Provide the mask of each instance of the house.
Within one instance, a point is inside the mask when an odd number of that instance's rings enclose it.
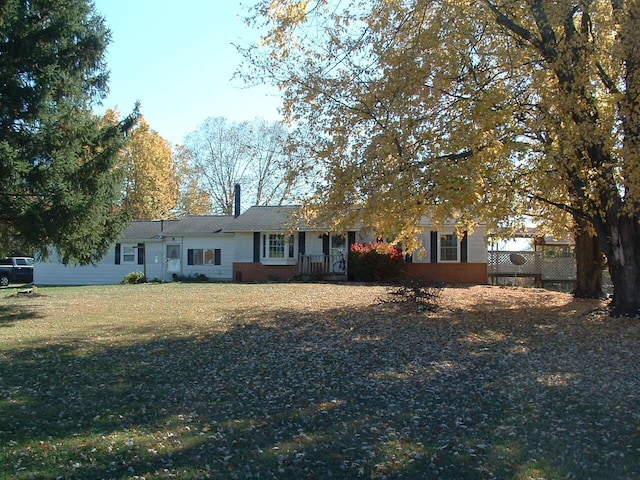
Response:
[[[346,279],[348,274],[347,254],[352,243],[367,243],[375,240],[357,230],[345,232],[327,232],[325,228],[291,223],[298,206],[254,206],[241,214],[237,210],[233,216],[189,216],[180,220],[162,221],[135,221],[126,229],[121,238],[100,262],[89,266],[64,266],[54,253],[47,261],[36,261],[34,282],[38,285],[118,284],[128,274],[135,271],[144,273],[148,279],[165,281],[201,275],[213,280],[247,282],[276,280],[288,281],[300,278]],[[415,254],[405,265],[406,275],[432,281],[444,281],[448,283],[487,283],[487,247],[484,228],[480,225],[473,233],[459,238],[452,224],[437,230],[425,220],[420,224],[424,232],[420,239],[425,255]]]
[[[369,238],[355,231],[343,233],[329,233],[323,228],[301,225],[293,226],[294,216],[299,207],[295,206],[253,206],[228,225],[227,230],[235,235],[237,248],[234,265],[234,281],[291,280],[301,275],[325,276],[346,274],[346,271],[339,271],[333,268],[334,264],[339,263],[347,254],[352,243],[369,241]]]
[[[422,254],[414,255],[405,265],[404,270],[406,275],[415,278],[419,278],[428,281],[440,281],[452,284],[484,284],[488,283],[487,270],[487,252],[486,229],[483,224],[477,225],[472,234],[465,232],[460,239],[456,231],[455,225],[449,224],[439,227],[432,225],[427,219],[423,219],[420,224],[423,233],[419,236]]]
[[[93,265],[81,266],[66,266],[61,263],[55,251],[45,260],[36,259],[36,266],[34,270],[34,284],[39,285],[63,285],[118,284],[128,274],[134,272],[143,272],[149,280],[171,281],[175,278],[193,276],[203,274],[212,279],[227,280],[232,278],[232,267],[235,249],[233,235],[224,231],[224,227],[232,220],[234,216],[190,216],[181,220],[133,221],[124,232],[118,243],[114,244],[102,260]]]

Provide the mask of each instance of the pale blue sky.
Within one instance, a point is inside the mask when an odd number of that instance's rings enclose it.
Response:
[[[96,11],[103,17],[112,33],[112,42],[108,49],[106,58],[110,72],[110,93],[103,103],[103,108],[117,108],[123,115],[129,113],[138,99],[141,104],[141,112],[152,128],[173,144],[182,143],[185,136],[210,116],[222,116],[234,121],[251,120],[257,117],[273,120],[280,118],[278,112],[279,100],[274,89],[263,87],[246,88],[240,80],[231,80],[242,59],[231,43],[247,44],[258,36],[246,27],[240,18],[246,11],[237,0],[100,0],[94,0]],[[252,0],[245,0],[242,5],[251,4]]]

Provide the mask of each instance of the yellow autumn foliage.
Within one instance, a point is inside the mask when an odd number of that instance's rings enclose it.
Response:
[[[173,217],[178,203],[180,188],[180,180],[171,147],[167,141],[149,126],[146,120],[141,117],[138,125],[133,131],[126,146],[121,153],[123,167],[127,173],[124,186],[125,196],[125,206],[133,219],[140,220],[166,219]]]
[[[529,215],[550,226],[570,227],[574,221],[586,222],[597,234],[608,260],[621,311],[640,311],[640,105],[640,1],[521,0],[509,2],[454,0],[373,0],[367,3],[356,0],[305,2],[304,14],[297,10],[301,2],[290,0],[265,0],[259,3],[271,42],[266,44],[266,55],[248,58],[253,69],[283,89],[284,111],[308,151],[309,168],[319,179],[308,210],[334,223],[363,222],[410,245],[414,226],[425,214],[437,220],[450,219],[469,227],[482,218],[492,229],[516,225]]]

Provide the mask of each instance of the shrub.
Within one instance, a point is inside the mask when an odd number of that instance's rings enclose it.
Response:
[[[137,284],[146,283],[147,279],[143,272],[131,272],[124,277],[122,283],[125,284]]]
[[[397,277],[400,273],[403,263],[403,256],[401,250],[396,246],[381,242],[370,244],[352,244],[349,253],[348,262],[350,275],[354,281],[387,281]]]
[[[184,276],[173,273],[172,277],[173,281],[177,281],[187,283],[201,283],[208,282],[209,278],[204,274],[199,273],[195,273],[189,276]]]

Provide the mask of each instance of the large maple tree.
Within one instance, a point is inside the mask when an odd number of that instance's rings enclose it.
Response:
[[[467,229],[480,217],[496,227],[533,212],[547,218],[575,219],[594,232],[606,257],[615,290],[612,313],[635,315],[640,313],[640,39],[634,34],[640,26],[640,2],[623,0],[503,1],[420,0],[394,1],[267,0],[259,2],[250,21],[265,32],[260,47],[244,50],[249,68],[243,71],[250,81],[268,81],[282,88],[286,118],[296,127],[312,161],[307,165],[321,176],[311,209],[345,221],[364,220],[384,235],[394,234],[410,246],[419,218],[428,213],[435,219],[453,218]]]

